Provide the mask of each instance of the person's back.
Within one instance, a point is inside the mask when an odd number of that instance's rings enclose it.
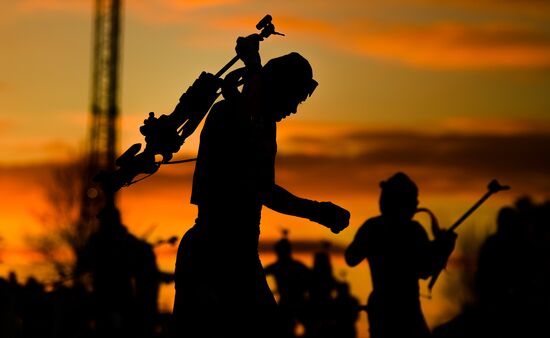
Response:
[[[196,167],[194,172],[191,203],[201,206],[220,208],[236,207],[245,211],[252,207],[258,208],[261,204],[258,195],[262,184],[258,176],[263,169],[273,171],[272,167],[276,151],[275,134],[275,125],[269,132],[263,128],[260,134],[259,129],[243,111],[243,101],[241,97],[230,100],[224,100],[215,104],[206,119],[201,135]],[[262,163],[259,158],[258,146],[261,142],[263,156],[268,157],[272,160],[267,163]]]
[[[427,234],[420,224],[411,220],[393,220],[383,216],[379,216],[370,219],[362,225],[361,235],[364,239],[365,253],[371,272],[373,287],[376,293],[385,299],[394,299],[398,302],[407,301],[413,301],[416,305],[419,295],[419,279],[427,267],[423,265],[426,260],[429,242]]]

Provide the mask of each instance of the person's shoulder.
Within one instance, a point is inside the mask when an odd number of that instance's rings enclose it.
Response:
[[[293,262],[294,266],[302,271],[309,271],[310,269],[309,267],[302,262],[298,260],[293,260]]]
[[[203,136],[212,134],[211,130],[216,130],[212,135],[217,135],[220,130],[224,130],[230,128],[230,123],[232,122],[231,115],[231,106],[226,100],[221,100],[213,105],[205,119],[204,126],[201,135]]]
[[[230,100],[220,100],[213,105],[209,112],[205,123],[212,124],[219,124],[223,126],[228,126],[228,124],[235,123],[235,119],[236,113],[238,109],[238,103]]]
[[[207,119],[211,120],[214,118],[219,118],[224,116],[229,109],[230,111],[231,105],[225,100],[220,100],[213,105],[208,114],[208,115]]]
[[[418,237],[428,239],[428,233],[422,224],[415,220],[410,220],[411,227],[413,230],[415,236]]]
[[[414,220],[410,220],[410,224],[416,229],[425,231],[424,228],[418,221]]]
[[[268,274],[276,274],[280,269],[280,262],[276,261],[277,262],[274,262],[265,266],[264,269],[265,273]]]
[[[374,217],[368,218],[359,228],[357,234],[359,237],[376,232],[383,227],[383,220],[381,216],[376,216]]]
[[[384,224],[384,220],[382,216],[377,216],[369,218],[363,223],[364,224],[360,227],[371,228],[377,228],[383,225]]]

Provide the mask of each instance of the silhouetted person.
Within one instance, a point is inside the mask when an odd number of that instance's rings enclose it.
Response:
[[[51,301],[51,309],[47,310],[52,313],[54,318],[50,323],[52,327],[52,337],[59,338],[86,337],[90,330],[88,326],[90,318],[90,307],[88,295],[82,284],[77,284],[70,287],[60,282],[56,282],[53,286],[52,290],[47,293]]]
[[[153,249],[153,246],[144,240],[137,240],[135,243],[135,257],[136,263],[135,279],[134,286],[135,290],[136,316],[135,328],[141,337],[152,337],[156,334],[155,330],[158,322],[158,299],[160,283],[163,276],[158,267],[156,261],[156,256]]]
[[[278,259],[273,263],[265,267],[265,272],[267,276],[271,275],[275,278],[276,286],[279,296],[278,306],[281,311],[283,330],[284,337],[295,337],[296,324],[304,322],[304,312],[306,308],[311,280],[311,271],[305,264],[293,258],[291,244],[286,236],[275,244],[275,251]]]
[[[480,302],[491,308],[491,311],[500,311],[504,308],[513,307],[515,302],[513,300],[520,290],[521,280],[523,278],[519,273],[521,268],[524,251],[525,237],[522,233],[522,228],[517,211],[510,207],[505,207],[499,211],[497,219],[497,230],[495,234],[489,236],[482,245],[479,254],[476,278],[477,293]],[[516,273],[510,274],[511,271]]]
[[[44,286],[35,277],[29,277],[22,289],[21,309],[21,335],[24,337],[51,337],[51,328],[50,324],[53,319],[53,315],[50,309],[50,305],[46,296]]]
[[[21,293],[21,288],[18,282],[15,272],[10,272],[8,279],[0,278],[0,336],[10,338],[18,336],[19,325],[18,325],[21,319],[21,304],[22,300]]]
[[[379,202],[381,215],[367,220],[359,229],[354,239],[345,252],[346,263],[352,267],[367,259],[370,267],[373,289],[367,304],[371,338],[392,337],[428,337],[430,332],[421,311],[419,296],[419,279],[429,278],[441,263],[442,259],[446,260],[453,250],[456,237],[455,233],[448,233],[434,241],[430,241],[426,232],[421,225],[412,219],[417,210],[418,202],[418,190],[416,185],[405,173],[397,173],[387,180],[380,183],[382,189]]]
[[[152,252],[138,239],[127,231],[126,227],[122,224],[119,211],[114,205],[107,205],[98,213],[99,229],[89,239],[78,263],[78,273],[90,272],[92,278],[94,309],[97,326],[97,333],[103,337],[116,337],[133,334],[138,329],[143,329],[143,317],[138,324],[137,320],[143,310],[149,306],[143,303],[151,301],[145,287],[157,288],[144,282],[143,275],[154,273],[150,271]],[[145,330],[140,330],[141,336],[147,337]],[[156,288],[151,291],[156,295]]]
[[[520,221],[518,210],[511,207],[504,207],[499,210],[497,218],[497,231],[486,238],[480,249],[474,281],[473,300],[463,306],[462,312],[451,320],[434,328],[433,333],[436,338],[454,338],[470,336],[491,337],[518,337],[524,335],[518,334],[519,320],[517,316],[520,304],[521,284],[522,274],[518,274],[525,258],[521,252],[526,241],[525,228]]]
[[[310,290],[310,295],[308,303],[307,319],[305,329],[307,337],[318,338],[328,338],[334,335],[335,316],[334,299],[336,288],[338,283],[334,276],[327,245],[324,250],[314,253],[314,257]]]
[[[275,183],[276,123],[296,112],[298,104],[311,95],[317,84],[312,77],[312,70],[307,60],[296,52],[271,60],[262,66],[260,61],[258,36],[237,39],[237,53],[246,67],[226,75],[223,86],[225,99],[215,104],[207,117],[201,133],[198,157],[194,174],[191,202],[199,207],[195,225],[184,236],[179,246],[176,264],[176,291],[174,315],[181,337],[266,337],[279,335],[280,326],[277,322],[277,305],[268,285],[258,252],[261,210],[264,205],[277,212],[304,218],[323,224],[336,233],[348,226],[349,212],[329,202],[319,202],[297,197]],[[243,76],[244,88],[240,93],[231,81]]]
[[[550,253],[549,223],[550,211],[547,204],[537,205],[527,196],[516,201],[514,207],[504,207],[500,209],[497,218],[497,231],[486,239],[480,248],[477,269],[475,275],[475,289],[473,301],[465,306],[462,312],[454,318],[434,329],[434,336],[441,338],[457,338],[470,336],[510,338],[515,337],[549,337],[549,330],[547,322],[550,317]]]
[[[492,333],[504,337],[522,336],[527,337],[547,336],[549,331],[546,322],[550,315],[550,270],[549,265],[550,258],[549,251],[550,239],[548,235],[548,215],[545,211],[544,205],[536,205],[526,197],[517,201],[516,208],[506,207],[500,210],[497,220],[497,232],[487,238],[480,250],[476,278],[479,304],[482,312],[488,320]]]
[[[338,282],[336,285],[336,296],[333,301],[334,315],[333,337],[344,338],[354,338],[357,336],[356,323],[359,317],[360,304],[358,299],[351,294],[348,282]]]

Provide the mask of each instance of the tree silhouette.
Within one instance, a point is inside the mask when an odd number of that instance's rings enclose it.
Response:
[[[96,225],[81,221],[80,214],[84,181],[85,165],[84,157],[75,156],[71,161],[55,165],[50,169],[49,178],[43,182],[44,198],[48,209],[36,215],[43,228],[43,233],[28,238],[29,245],[44,258],[45,263],[53,268],[56,274],[54,282],[69,282],[74,276],[75,267],[77,258],[88,238],[95,230]]]

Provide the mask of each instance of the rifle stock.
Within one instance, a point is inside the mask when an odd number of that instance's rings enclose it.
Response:
[[[145,149],[139,154],[142,145],[137,143],[128,148],[116,161],[117,168],[112,172],[101,171],[94,177],[94,181],[100,183],[104,191],[116,192],[123,187],[136,183],[135,178],[141,174],[152,175],[158,170],[161,164],[167,164],[178,151],[185,141],[196,129],[215,102],[221,93],[222,81],[221,76],[239,60],[239,56],[235,56],[221,69],[214,75],[204,72],[195,81],[181,97],[179,102],[174,111],[169,115],[162,115],[157,117],[151,112],[140,128],[140,132],[145,138]],[[262,32],[257,34],[260,41],[272,35],[285,35],[275,31],[271,15],[266,15],[255,27]],[[162,155],[162,161],[156,163],[155,156]],[[176,161],[177,163],[193,161],[192,160]]]

